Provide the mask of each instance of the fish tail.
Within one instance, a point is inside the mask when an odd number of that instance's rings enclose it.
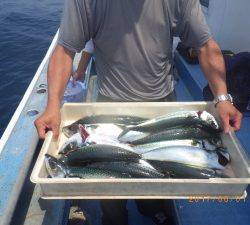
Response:
[[[127,127],[119,134],[118,139],[119,140],[126,134],[130,131],[130,128]]]

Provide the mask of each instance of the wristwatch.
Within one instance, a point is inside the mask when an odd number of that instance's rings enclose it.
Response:
[[[220,102],[227,101],[231,102],[233,105],[233,99],[231,95],[229,94],[225,95],[220,95],[215,98],[213,102],[214,102],[215,106]]]

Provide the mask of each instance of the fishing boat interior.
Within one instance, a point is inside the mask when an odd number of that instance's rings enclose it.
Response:
[[[54,199],[48,200],[41,198],[41,187],[32,183],[30,177],[43,142],[38,137],[33,121],[44,111],[47,100],[47,81],[46,76],[50,57],[57,42],[58,36],[57,32],[46,54],[23,97],[0,141],[0,224],[25,225],[57,225],[78,224],[72,222],[72,218],[79,218],[83,224],[101,225],[101,213],[99,201],[95,199],[84,200]],[[192,196],[186,199],[172,199],[171,209],[165,209],[171,212],[172,219],[176,225],[208,225],[212,224],[229,225],[250,225],[250,201],[246,194],[250,192],[249,186],[244,195],[233,199],[223,196],[215,199],[208,196],[199,198]],[[250,51],[249,25],[249,16],[250,5],[248,0],[242,0],[242,5],[233,0],[212,1],[202,0],[203,9],[215,38],[224,50],[224,54],[232,56],[238,53]],[[195,52],[191,49],[184,49],[176,39],[173,53],[175,76],[175,89],[178,102],[204,101],[204,95],[203,91],[207,83],[199,64]],[[84,102],[95,102],[97,97],[97,77],[94,60],[92,58],[87,69],[84,84],[86,88]],[[250,151],[250,121],[249,112],[245,112],[241,129],[236,135],[249,157]],[[133,200],[129,200],[127,206],[129,213],[129,225],[153,225],[152,221],[139,213]],[[81,55],[77,54],[74,61],[74,68],[78,65]]]

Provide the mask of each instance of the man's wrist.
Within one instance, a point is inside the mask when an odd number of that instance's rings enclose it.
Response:
[[[47,106],[47,110],[51,110],[49,109],[54,110],[58,110],[59,112],[61,104],[61,103],[60,99],[55,99],[51,100],[48,100]]]

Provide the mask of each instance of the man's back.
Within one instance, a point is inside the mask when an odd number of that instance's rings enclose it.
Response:
[[[164,97],[173,91],[172,72],[172,46],[173,36],[179,36],[187,43],[195,47],[199,47],[211,37],[203,17],[198,0],[94,0],[68,0],[66,4],[63,21],[61,27],[61,31],[59,43],[75,51],[81,50],[85,43],[89,38],[93,38],[95,48],[99,93],[117,100],[122,99],[132,101],[159,99]],[[195,13],[196,20],[192,22]],[[193,30],[194,22],[197,27]]]

